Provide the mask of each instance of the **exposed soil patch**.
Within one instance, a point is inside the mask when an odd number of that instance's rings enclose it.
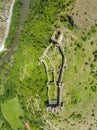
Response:
[[[86,28],[86,30],[92,28],[90,27],[96,24],[97,24],[97,0],[77,0],[75,5],[71,13],[74,20],[78,28],[83,29],[85,30]]]

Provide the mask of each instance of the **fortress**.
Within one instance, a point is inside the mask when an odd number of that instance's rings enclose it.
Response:
[[[62,81],[63,79],[64,71],[66,67],[66,58],[64,52],[63,46],[62,45],[63,33],[61,29],[57,29],[53,34],[50,40],[51,43],[50,46],[48,46],[43,54],[43,55],[40,59],[40,61],[44,64],[46,71],[48,79],[47,88],[48,86],[48,104],[47,109],[46,107],[47,112],[57,112],[62,111],[62,110],[64,106],[64,102],[62,102],[62,89],[64,85],[63,81]],[[50,71],[48,65],[44,59],[44,57],[48,57],[47,56],[48,51],[52,45],[53,43],[58,49],[62,57],[62,61],[60,66],[58,74],[58,78],[56,82],[55,77],[55,72],[52,68]],[[51,80],[50,82],[50,80],[49,76],[48,76],[50,72],[52,72],[54,80],[53,82],[54,82],[57,88],[57,95],[56,99],[51,99],[50,96],[51,93],[50,90],[52,86],[51,85],[53,84]]]
[[[62,88],[64,84],[62,81],[64,72],[64,70],[66,67],[66,58],[64,53],[64,49],[62,48],[61,43],[63,38],[63,34],[61,30],[56,30],[51,38],[51,43],[55,44],[59,49],[60,52],[62,56],[62,64],[60,68],[59,75],[57,83],[56,83],[58,87],[57,98],[56,100],[52,100],[49,102],[49,106],[47,108],[47,112],[50,112],[53,111],[51,112],[56,111],[57,112],[63,109],[64,105],[64,103],[62,101]],[[58,39],[56,39],[56,35],[58,35]]]

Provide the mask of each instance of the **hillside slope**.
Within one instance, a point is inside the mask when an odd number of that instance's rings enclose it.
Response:
[[[4,38],[7,26],[7,21],[9,16],[10,8],[12,3],[11,0],[7,0],[3,1],[0,1],[0,47],[2,42],[2,41]]]
[[[30,8],[28,17],[20,33],[19,44],[15,48],[15,52],[7,63],[3,64],[2,69],[0,65],[0,103],[6,103],[11,101],[16,97],[18,97],[18,101],[23,111],[23,115],[18,118],[23,124],[25,130],[25,123],[27,122],[29,125],[31,130],[93,130],[97,130],[97,116],[96,118],[97,110],[97,105],[96,101],[97,95],[97,49],[97,38],[96,40],[97,32],[97,28],[94,16],[94,13],[96,17],[96,8],[92,15],[91,8],[95,8],[95,0],[92,3],[85,0],[57,0],[51,1],[53,0],[40,1],[42,0],[30,0]],[[56,113],[47,113],[46,108],[48,106],[47,89],[47,84],[48,80],[44,65],[38,61],[43,54],[43,53],[50,44],[51,40],[50,40],[55,30],[61,28],[63,32],[62,47],[64,48],[64,52],[66,56],[67,62],[66,61],[67,67],[64,73],[63,80],[64,86],[63,84],[62,101],[66,103],[62,112]],[[60,68],[61,60],[60,53],[58,49],[53,45],[47,54],[53,67],[55,67],[58,73]],[[84,7],[83,5],[84,10],[87,4],[87,6],[93,4],[90,9],[85,10],[86,11],[85,17],[87,18],[91,11],[91,17],[89,16],[89,21],[90,27],[84,20],[83,9],[80,8],[79,12],[82,13],[80,19],[78,19],[77,15],[72,15],[73,12],[77,13],[78,6],[82,7],[84,1]],[[0,128],[3,130],[12,129],[10,124],[7,122],[0,110]],[[82,29],[87,26],[88,29]],[[93,24],[91,23],[94,19]],[[47,61],[47,62],[49,66],[49,62]],[[49,76],[52,78],[52,75]]]
[[[97,7],[96,9],[97,1],[95,0],[90,1],[92,0],[84,0],[80,1],[82,0],[77,0],[75,5],[71,13],[74,20],[77,26],[81,29],[82,29],[86,30],[91,28],[91,26],[95,26],[93,25],[97,24]]]

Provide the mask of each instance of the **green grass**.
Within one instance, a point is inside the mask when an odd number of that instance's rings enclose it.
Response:
[[[44,59],[47,65],[48,65],[48,69],[51,70],[49,69],[53,69],[49,59],[46,57]]]
[[[57,99],[57,86],[54,85],[56,84],[52,84],[51,83],[49,92],[50,94],[50,99],[52,100]]]
[[[8,2],[8,0],[1,0],[1,2]]]
[[[3,121],[1,119],[0,122],[0,130],[2,127]]]
[[[10,48],[14,40],[14,38],[16,34],[19,29],[20,21],[20,14],[22,2],[22,0],[16,0],[14,6],[12,18],[11,22],[10,29],[8,36],[6,40],[5,46],[6,48]],[[19,32],[18,31],[18,33],[19,33]]]
[[[0,101],[5,102],[2,106],[7,104],[6,100],[9,100],[8,105],[10,100],[16,96],[18,96],[22,107],[24,111],[24,119],[30,122],[31,129],[33,130],[35,125],[35,129],[46,130],[53,130],[52,125],[50,126],[46,123],[46,119],[47,120],[60,130],[66,128],[66,130],[72,129],[76,130],[85,126],[84,122],[79,123],[80,119],[78,119],[78,115],[82,114],[82,118],[88,122],[88,118],[92,120],[91,115],[92,109],[95,110],[95,115],[97,114],[96,109],[97,108],[96,101],[97,94],[96,93],[96,70],[97,67],[96,62],[92,62],[94,57],[92,52],[97,49],[96,41],[92,46],[89,41],[80,40],[79,36],[77,42],[74,42],[71,38],[74,30],[70,31],[71,35],[64,29],[64,33],[66,37],[64,35],[64,39],[63,45],[66,50],[66,53],[68,69],[64,73],[63,99],[66,103],[66,105],[63,112],[55,116],[52,114],[48,114],[45,112],[47,104],[47,88],[46,86],[47,82],[47,78],[44,66],[38,64],[38,60],[41,56],[46,47],[51,43],[49,41],[51,37],[57,26],[55,24],[59,21],[60,25],[67,25],[66,23],[70,24],[68,20],[63,22],[61,22],[59,17],[62,11],[63,13],[71,0],[63,0],[51,1],[31,0],[29,16],[23,27],[22,33],[20,39],[16,52],[12,57],[8,64],[4,65],[2,70],[0,67],[0,81],[4,88],[4,92],[0,99]],[[57,71],[59,66],[61,62],[61,58],[59,52],[60,51],[56,52],[54,56],[53,46],[49,54],[49,56],[52,61],[53,65],[55,66]],[[51,67],[48,61],[46,61],[50,69]],[[95,109],[93,107],[91,110],[91,106],[96,105]],[[94,69],[89,66],[93,64],[92,66],[95,66]],[[7,120],[9,123],[9,118],[6,114]],[[73,116],[69,116],[74,112]],[[74,121],[76,125],[72,125]],[[78,127],[81,123],[82,127]],[[6,125],[5,129],[8,129],[7,125]],[[82,51],[84,47],[85,51]],[[54,91],[53,87],[51,91]],[[90,72],[91,70],[95,72]],[[13,116],[14,114],[16,112],[13,112]],[[88,111],[88,116],[87,118],[87,113]],[[4,120],[5,124],[7,124],[5,121]],[[81,46],[79,45],[81,42]],[[97,121],[96,115],[95,117]],[[75,118],[73,119],[69,117]],[[64,13],[63,14],[65,18]],[[77,33],[77,28],[76,31]],[[12,31],[10,34],[11,35]],[[96,39],[96,34],[95,37]],[[84,62],[89,62],[87,63]],[[2,110],[5,111],[7,110]]]
[[[19,128],[23,129],[23,125],[19,118],[20,117],[24,116],[23,115],[23,112],[18,101],[18,99],[16,96],[15,98],[5,102],[6,103],[2,103],[1,106],[2,113],[4,117],[8,122],[11,126],[12,129],[14,130],[18,130],[18,128]]]
[[[53,82],[54,79],[53,72],[51,71],[49,72],[48,73],[50,80],[50,82]]]
[[[0,96],[4,94],[4,86],[2,85],[0,85]]]

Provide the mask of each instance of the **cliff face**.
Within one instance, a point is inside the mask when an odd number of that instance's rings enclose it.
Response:
[[[10,8],[12,1],[13,0],[7,0],[3,1],[0,1],[0,45],[4,37],[7,23],[7,21],[9,14]]]

